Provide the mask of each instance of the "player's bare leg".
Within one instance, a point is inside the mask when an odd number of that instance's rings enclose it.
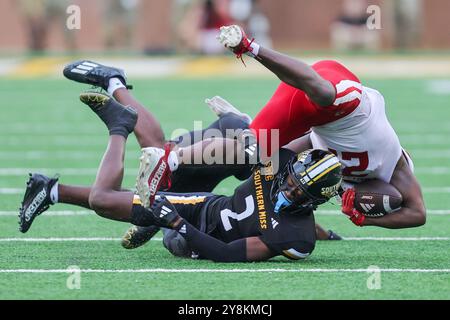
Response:
[[[89,202],[89,196],[91,192],[91,187],[79,187],[60,184],[58,186],[58,202],[61,203],[74,205],[82,207],[87,209],[91,209]]]
[[[100,215],[110,219],[122,221],[130,221],[133,198],[133,193],[129,192],[122,192],[121,187],[124,170],[124,161],[126,141],[128,136],[133,130],[137,121],[137,113],[132,107],[125,107],[121,105],[113,99],[103,94],[89,92],[81,95],[80,99],[94,111],[106,125],[109,131],[110,136],[108,145],[99,168],[96,179],[89,196],[89,206]]]
[[[97,178],[92,188],[83,188],[58,185],[58,178],[49,178],[38,174],[30,175],[26,190],[19,214],[20,231],[24,233],[28,231],[35,218],[44,212],[52,205],[58,202],[66,202],[93,209],[100,215],[115,220],[131,222],[134,195],[130,192],[121,192],[121,184],[123,177],[123,166],[126,139],[133,130],[137,120],[137,112],[130,107],[125,108],[110,97],[103,94],[89,92],[81,95],[80,99],[96,113],[106,125],[110,135],[109,144],[98,172]]]
[[[138,112],[138,122],[135,129],[135,134],[142,148],[149,147],[157,147],[161,148],[165,142],[164,136],[159,123],[148,110],[133,97],[128,90],[133,87],[128,85],[126,76],[124,71],[120,69],[103,65],[94,61],[80,60],[67,65],[64,69],[64,76],[70,80],[95,86],[100,87],[106,91],[124,106],[131,106]]]
[[[166,142],[164,136],[160,123],[157,120],[150,112],[147,108],[146,108],[133,97],[130,91],[125,88],[120,88],[115,90],[113,94],[114,98],[123,105],[133,107],[137,111],[138,115],[138,120],[136,126],[134,130],[135,135],[141,148],[151,147],[155,147],[162,148]]]
[[[126,139],[118,135],[112,135],[98,172],[96,180],[89,196],[89,205],[98,214],[106,218],[122,221],[130,221],[134,195],[130,192],[120,192],[124,169],[123,160],[125,152],[125,147]]]

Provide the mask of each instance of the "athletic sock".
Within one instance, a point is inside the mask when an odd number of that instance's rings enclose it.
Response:
[[[252,57],[255,58],[258,56],[260,49],[260,45],[255,42],[252,42],[250,45],[251,51],[249,51],[246,53],[247,55]]]
[[[177,170],[179,166],[179,162],[178,157],[176,153],[177,152],[171,151],[168,157],[168,161],[169,167],[172,173],[173,172]]]
[[[107,90],[110,95],[113,96],[114,92],[119,89],[124,88],[126,89],[125,85],[123,84],[119,78],[111,78],[109,81],[109,85],[108,90]]]
[[[59,194],[58,189],[59,184],[57,181],[54,186],[52,188],[50,192],[50,199],[53,204],[59,203],[58,202],[59,198]]]

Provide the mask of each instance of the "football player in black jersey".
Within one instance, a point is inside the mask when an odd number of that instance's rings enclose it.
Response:
[[[81,100],[89,106],[107,126],[110,134],[110,140],[94,184],[91,188],[85,188],[62,185],[55,179],[50,179],[38,174],[33,175],[29,181],[20,212],[20,225],[23,232],[27,231],[36,217],[47,209],[52,204],[58,202],[77,205],[95,210],[100,216],[114,220],[127,222],[144,227],[154,226],[174,229],[185,238],[190,248],[204,258],[216,261],[251,261],[264,260],[280,254],[297,259],[307,256],[313,250],[316,237],[314,224],[313,209],[336,194],[341,181],[340,164],[335,156],[323,151],[308,151],[298,156],[289,150],[281,150],[279,164],[284,168],[278,175],[271,175],[270,164],[266,167],[257,166],[249,178],[237,189],[232,197],[217,196],[212,194],[180,194],[160,193],[150,208],[145,208],[132,192],[123,191],[121,187],[123,176],[123,165],[126,140],[136,126],[138,115],[133,108],[123,106],[108,95],[92,92],[81,94]],[[235,139],[227,139],[238,146],[240,142]]]

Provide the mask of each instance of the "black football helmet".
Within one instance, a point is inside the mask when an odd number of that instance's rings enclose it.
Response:
[[[298,213],[309,212],[316,209],[318,205],[325,203],[334,196],[338,194],[342,181],[342,165],[334,154],[323,150],[307,150],[293,157],[285,167],[285,168],[278,173],[272,185],[271,194],[271,199],[275,206],[275,211],[282,212]],[[292,195],[290,200],[286,195],[286,192]]]

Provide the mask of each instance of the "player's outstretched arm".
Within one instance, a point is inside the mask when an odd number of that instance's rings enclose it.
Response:
[[[223,45],[231,50],[240,58],[245,54],[253,57],[276,75],[282,81],[305,92],[312,101],[321,106],[328,106],[332,105],[336,97],[336,92],[334,86],[328,81],[322,78],[315,70],[305,63],[276,51],[259,46],[257,43],[248,39],[245,33],[239,26],[234,25],[230,26],[222,27],[218,39]]]

